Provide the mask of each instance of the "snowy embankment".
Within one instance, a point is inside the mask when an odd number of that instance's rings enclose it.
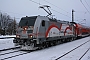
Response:
[[[0,39],[0,50],[10,48],[14,47],[13,40],[15,38],[10,38],[8,39]]]
[[[14,47],[13,40],[15,38],[9,38],[7,39],[0,39],[0,50],[10,48]],[[15,35],[7,35],[3,36],[4,35],[0,36],[0,38],[13,37],[15,37]]]
[[[1,35],[0,38],[13,38],[17,35]]]
[[[23,55],[12,58],[8,59],[11,60],[54,60],[59,57],[71,50],[76,47],[82,44],[83,43],[84,43],[89,40],[90,40],[90,37],[88,37],[74,41],[62,44],[55,46],[40,50],[34,51],[30,53]],[[79,60],[79,59],[85,52],[90,46],[90,42],[88,42],[82,46],[74,51],[73,51],[62,58],[58,60]],[[5,40],[1,39],[3,40],[0,39],[0,49],[3,48],[13,47],[14,46],[13,41],[12,43],[13,38],[11,39],[3,39]],[[90,60],[90,49],[87,53],[81,60]]]

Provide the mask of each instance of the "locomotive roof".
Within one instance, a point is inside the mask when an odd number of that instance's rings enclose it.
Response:
[[[65,24],[69,24],[69,21],[66,21],[58,20],[54,18],[50,18],[46,16],[42,16],[39,18],[43,17],[47,17],[49,20],[50,21],[55,22],[59,22]],[[31,16],[27,17],[29,16],[23,17],[20,19],[26,19],[29,18],[27,19],[31,18],[35,18],[35,19],[41,15],[37,15],[39,16]]]
[[[49,18],[50,21],[58,22],[66,24],[70,23],[68,22],[70,21],[66,21],[58,20],[54,18]]]
[[[25,16],[27,17],[23,17],[20,19],[29,18],[37,18],[37,16],[29,16],[31,17]]]
[[[70,21],[66,21],[58,20],[58,22],[60,22],[64,24],[68,24],[69,22]]]

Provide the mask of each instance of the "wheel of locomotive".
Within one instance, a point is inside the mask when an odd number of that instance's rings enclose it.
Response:
[[[48,42],[48,47],[51,47],[51,42]]]
[[[69,42],[69,38],[65,39],[66,41],[64,42]]]
[[[59,44],[59,40],[57,40],[56,43],[57,46]]]
[[[26,45],[30,46],[30,44],[31,44],[29,40],[27,40],[25,44]]]
[[[54,45],[53,42],[50,42],[50,45],[53,46]]]
[[[60,44],[59,43],[59,40],[56,40],[56,45]]]
[[[43,42],[42,47],[42,49],[46,48],[46,42]]]
[[[20,45],[18,43],[14,43],[15,47],[16,46]]]
[[[30,46],[33,47],[36,45],[33,43],[31,43]]]
[[[47,41],[45,46],[46,48],[49,47],[49,43]]]
[[[71,40],[73,41],[74,40],[73,36]]]
[[[69,42],[73,41],[72,40],[72,38],[69,38]]]
[[[61,43],[65,43],[65,39],[60,40],[63,42]]]
[[[57,45],[56,44],[56,41],[53,41],[53,46]]]
[[[60,39],[59,42],[60,45],[62,43]]]
[[[76,40],[76,37],[74,37],[74,40]]]
[[[69,38],[69,42],[73,41],[72,40],[72,38]]]

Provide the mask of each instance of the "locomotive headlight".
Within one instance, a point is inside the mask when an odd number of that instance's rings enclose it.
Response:
[[[29,36],[32,38],[34,36]]]
[[[28,35],[29,38],[33,38],[33,36],[32,35]]]
[[[27,30],[27,28],[24,28],[24,30]]]
[[[16,38],[20,38],[20,35],[16,35]]]

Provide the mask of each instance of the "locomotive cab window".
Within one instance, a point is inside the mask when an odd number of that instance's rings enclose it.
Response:
[[[45,21],[43,19],[42,24],[43,28],[45,25]]]
[[[21,18],[20,23],[19,21],[19,25],[20,27],[27,26],[34,26],[37,16],[34,16],[30,17],[25,17]]]

